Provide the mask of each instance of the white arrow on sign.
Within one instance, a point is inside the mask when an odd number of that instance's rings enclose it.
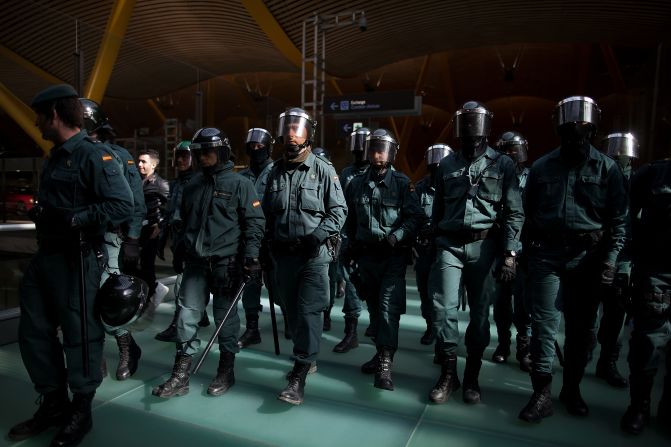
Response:
[[[330,105],[330,109],[333,111],[338,109],[338,106],[336,102],[332,102]]]
[[[351,132],[352,128],[352,125],[349,123],[347,123],[343,125],[342,128],[343,129],[345,133],[347,133]]]

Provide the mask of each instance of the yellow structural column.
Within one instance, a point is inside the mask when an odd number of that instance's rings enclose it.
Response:
[[[14,95],[1,81],[0,84],[0,105],[8,114],[42,149],[46,155],[54,144],[43,139],[39,130],[35,125],[36,117],[35,112]]]
[[[116,0],[113,7],[108,21],[103,39],[99,47],[95,64],[84,89],[85,94],[84,96],[97,102],[101,102],[105,92],[124,37],[135,4],[135,0]]]

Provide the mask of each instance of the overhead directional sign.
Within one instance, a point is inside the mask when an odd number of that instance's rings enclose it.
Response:
[[[323,110],[325,114],[332,115],[337,118],[349,118],[387,116],[416,116],[421,115],[422,100],[421,96],[416,96],[412,90],[406,91],[396,91],[372,92],[338,96],[325,97]]]

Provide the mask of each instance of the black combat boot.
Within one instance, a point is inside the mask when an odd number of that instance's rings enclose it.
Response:
[[[323,331],[326,332],[330,331],[332,323],[330,315],[332,307],[328,307],[327,309],[323,311]]]
[[[552,375],[545,373],[535,373],[531,372],[531,379],[532,385],[534,392],[529,401],[519,414],[519,419],[532,423],[540,423],[545,418],[553,415],[553,409],[551,397],[550,395],[551,391]]]
[[[391,375],[392,363],[393,365],[394,350],[390,348],[384,347],[379,350],[379,358],[374,379],[374,387],[386,390],[393,391],[394,387]]]
[[[566,378],[559,395],[559,399],[566,407],[568,413],[575,416],[584,417],[589,414],[589,408],[583,399],[580,392],[579,385],[575,384],[567,384]]]
[[[59,431],[53,439],[50,445],[52,447],[58,447],[75,446],[79,444],[84,437],[92,429],[92,424],[91,403],[96,392],[92,392],[86,394],[74,393],[71,407],[71,411],[69,419],[63,427]]]
[[[164,330],[155,335],[155,339],[159,341],[170,342],[177,342],[177,322],[179,315],[180,311],[180,307],[176,306],[172,321],[168,327]]]
[[[238,346],[243,349],[251,345],[260,344],[262,340],[261,337],[258,325],[259,318],[259,314],[253,313],[255,314],[246,314],[246,328],[244,333],[240,337],[238,341]]]
[[[119,350],[119,361],[116,373],[116,378],[121,381],[130,378],[136,371],[138,367],[138,361],[141,356],[141,349],[136,343],[129,331],[128,332],[123,335],[116,337]]]
[[[436,336],[433,327],[431,318],[426,318],[426,329],[424,333],[420,339],[420,343],[423,345],[431,345],[435,340]]]
[[[100,369],[101,377],[104,379],[108,374],[108,370],[106,361],[104,357],[103,356],[101,360]]]
[[[525,372],[531,372],[530,343],[530,339],[526,336],[522,336],[518,334],[516,337],[516,358],[519,363],[521,370]]]
[[[492,356],[492,362],[500,364],[507,362],[507,358],[511,355],[510,346],[510,339],[506,340],[500,340]]]
[[[379,352],[375,352],[377,353],[368,361],[364,363],[361,367],[361,369],[362,373],[367,374],[373,374],[377,371],[377,367],[379,362]]]
[[[654,375],[638,373],[632,373],[630,376],[630,394],[631,402],[622,418],[621,417],[620,426],[622,430],[628,433],[636,435],[640,434],[644,429],[650,418],[650,397],[654,379]]]
[[[216,376],[208,387],[207,393],[213,396],[219,396],[225,393],[229,388],[233,386],[235,382],[234,369],[235,354],[227,351],[222,351],[220,354],[220,358]]]
[[[480,402],[481,398],[481,392],[478,381],[479,373],[481,368],[482,362],[481,358],[477,356],[469,355],[466,360],[466,366],[464,371],[463,390],[463,402],[470,404],[476,404]]]
[[[159,397],[167,398],[184,395],[189,392],[189,379],[192,360],[192,356],[178,352],[176,355],[172,373],[169,379],[164,383],[152,389],[152,394]]]
[[[37,435],[51,427],[57,427],[61,426],[67,422],[70,411],[70,401],[66,387],[61,389],[41,395],[39,399],[40,405],[33,417],[14,426],[10,430],[8,434],[9,439],[13,441],[20,441]]]
[[[204,310],[201,318],[197,325],[200,327],[207,327],[210,325],[210,321],[206,310]]]
[[[665,428],[671,434],[671,372],[667,371],[664,386],[663,394],[658,406],[657,418],[661,426]]]
[[[429,395],[429,400],[435,403],[441,404],[447,401],[452,392],[458,390],[461,385],[457,373],[457,359],[456,354],[452,354],[445,357],[441,367],[441,374],[437,382],[434,386]]]
[[[311,363],[303,363],[295,362],[293,370],[289,374],[287,387],[279,393],[278,399],[294,405],[300,405],[303,401],[306,377],[311,366]]]
[[[355,317],[345,317],[345,330],[344,328],[345,337],[334,347],[333,352],[340,353],[345,353],[352,349],[358,347],[357,324],[359,320]]]
[[[617,388],[628,388],[628,380],[622,376],[618,370],[616,363],[619,357],[619,349],[616,348],[611,350],[607,350],[602,346],[601,354],[597,363],[595,376],[604,380],[610,385]]]

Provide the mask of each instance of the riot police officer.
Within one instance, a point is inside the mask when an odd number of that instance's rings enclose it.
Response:
[[[669,255],[671,247],[671,160],[667,159],[654,162],[639,169],[633,177],[631,185],[631,217],[640,216],[633,224],[634,260],[633,280],[635,285],[630,311],[633,316],[633,327],[628,358],[630,372],[629,381],[631,402],[621,420],[621,429],[633,434],[640,434],[650,418],[651,394],[654,379],[664,352],[666,352],[666,374],[663,387],[663,393],[658,405],[657,418],[661,426],[669,430],[671,426],[671,358],[669,354],[671,346],[671,262]]]
[[[192,158],[189,140],[183,140],[173,148],[173,166],[177,172],[177,177],[170,183],[168,200],[166,206],[166,217],[167,223],[165,230],[171,235],[172,241],[171,247],[174,254],[179,243],[178,237],[184,224],[180,214],[181,203],[184,189],[192,179],[195,173],[192,164]],[[181,289],[181,284],[183,277],[183,266],[179,263],[174,263],[173,267],[177,273],[174,286],[175,308],[172,321],[166,329],[155,336],[158,341],[177,342],[177,321],[180,309]],[[198,325],[205,328],[210,324],[206,309]]]
[[[271,155],[274,139],[268,130],[261,128],[250,128],[247,133],[245,141],[245,149],[250,161],[249,168],[243,170],[238,173],[249,179],[254,183],[258,197],[262,202],[268,180],[268,176],[274,164]],[[261,297],[262,280],[260,276],[256,281],[249,283],[244,290],[242,301],[245,312],[246,326],[244,333],[239,337],[238,344],[242,350],[251,345],[258,344],[262,341],[259,329],[259,314],[262,310]],[[272,294],[272,286],[269,282],[269,275],[264,275],[266,287]],[[287,319],[284,318],[286,328]],[[269,268],[265,264],[263,268]]]
[[[497,330],[498,338],[498,344],[491,359],[495,363],[505,363],[510,353],[511,333],[510,328],[513,323],[517,331],[516,338],[516,357],[522,370],[526,372],[530,371],[529,345],[531,332],[531,318],[525,304],[525,287],[527,275],[526,261],[520,248],[517,255],[517,267],[516,276],[513,282],[502,282],[498,284],[497,293],[493,307],[493,315]],[[497,144],[497,150],[511,157],[516,164],[516,172],[519,183],[520,192],[523,198],[529,170],[525,165],[528,158],[528,143],[521,133],[513,131],[507,131],[502,134]]]
[[[164,383],[154,388],[151,394],[164,398],[183,395],[189,392],[189,380],[192,357],[199,350],[198,325],[211,292],[213,296],[213,310],[215,322],[219,325],[229,308],[233,305],[236,291],[241,283],[243,274],[252,277],[260,275],[259,250],[264,230],[265,221],[255,189],[251,181],[233,172],[233,164],[230,160],[231,150],[228,139],[221,131],[215,128],[202,128],[194,134],[190,147],[194,158],[200,166],[200,171],[184,189],[180,212],[183,223],[174,255],[176,264],[185,263],[182,284],[181,305],[177,324],[178,340],[176,344],[177,351],[171,377]],[[240,329],[238,313],[235,307],[225,322],[218,336],[220,356],[217,374],[207,389],[208,394],[215,396],[223,395],[235,383],[234,368],[235,355],[239,350],[237,337]]]
[[[132,191],[134,206],[130,219],[115,228],[109,228],[105,235],[105,244],[103,245],[107,255],[107,267],[103,272],[101,279],[101,286],[111,273],[120,273],[124,263],[131,265],[136,264],[139,258],[139,247],[138,242],[146,209],[142,187],[142,182],[133,157],[126,149],[111,142],[114,135],[114,131],[106,115],[97,102],[85,98],[79,98],[83,108],[85,129],[92,138],[105,142],[113,151],[120,161],[121,169]],[[141,354],[141,350],[130,333],[126,326],[119,326],[113,330],[105,326],[106,332],[115,337],[119,351],[119,360],[116,372],[116,380],[126,380],[136,372]]]
[[[267,220],[267,237],[273,260],[278,297],[285,309],[293,342],[294,366],[288,377],[288,386],[279,394],[278,399],[296,405],[302,404],[306,376],[319,351],[320,339],[323,327],[322,312],[328,307],[328,264],[335,258],[334,243],[344,222],[347,212],[340,183],[333,167],[329,162],[311,153],[316,124],[304,110],[299,108],[291,108],[280,114],[277,137],[284,150],[283,157],[276,162],[268,178],[268,183],[263,199],[263,206]]]
[[[622,175],[615,162],[592,146],[590,141],[596,131],[600,111],[596,103],[589,97],[575,96],[560,101],[555,108],[555,119],[561,145],[535,162],[531,168],[527,181],[525,204],[529,245],[524,248],[528,256],[529,278],[527,291],[532,321],[531,358],[532,362],[531,379],[534,392],[530,400],[520,413],[518,418],[530,422],[538,422],[553,414],[551,397],[552,365],[555,354],[554,343],[562,309],[565,320],[565,358],[562,389],[559,397],[571,415],[586,416],[589,410],[581,395],[579,386],[585,367],[598,306],[598,298],[602,285],[611,285],[615,274],[615,263],[624,242],[627,202]]]
[[[431,215],[437,179],[437,172],[440,161],[453,151],[447,144],[435,144],[428,147],[424,157],[428,173],[416,185],[416,193],[427,219],[419,231],[413,247],[416,255],[415,268],[417,287],[420,297],[421,314],[426,323],[426,329],[420,340],[420,344],[431,345],[435,340],[435,334],[432,321],[433,302],[428,293],[428,281],[430,269],[435,257],[435,247],[433,243],[433,230],[431,222]]]
[[[37,392],[42,395],[39,408],[32,418],[11,428],[8,437],[15,441],[32,437],[51,427],[60,428],[52,442],[52,446],[69,446],[78,444],[92,427],[91,403],[102,378],[100,367],[104,340],[104,331],[101,323],[94,313],[94,299],[99,285],[103,267],[98,260],[105,231],[124,222],[133,211],[132,193],[110,149],[83,132],[83,112],[77,93],[71,86],[64,84],[52,86],[38,93],[30,104],[37,115],[36,124],[44,139],[54,142],[41,174],[37,206],[32,208],[29,215],[36,225],[38,248],[24,274],[20,287],[20,307],[19,344],[23,361]],[[72,403],[69,398],[68,387],[73,394]],[[63,341],[58,338],[59,326]]]
[[[346,260],[342,259],[342,254],[347,251],[348,239],[345,231],[341,231],[341,235],[342,241],[340,261],[341,276],[345,282],[343,310],[345,325],[344,331],[345,335],[343,339],[333,348],[333,352],[340,353],[345,353],[354,348],[358,347],[358,343],[357,326],[362,307],[361,300],[355,287],[350,280],[351,267]],[[340,175],[340,179],[344,191],[347,187],[352,178],[365,172],[369,166],[369,162],[364,156],[364,151],[366,139],[371,133],[369,129],[363,127],[351,132],[349,140],[349,149],[353,159],[352,163],[344,168]],[[372,330],[367,333],[368,337],[373,334]]]
[[[596,369],[596,376],[603,379],[612,386],[619,388],[626,388],[628,384],[627,380],[620,373],[617,368],[621,344],[619,338],[625,319],[625,309],[622,302],[628,301],[630,291],[632,263],[631,256],[631,221],[632,216],[628,213],[627,220],[627,236],[624,247],[620,252],[617,260],[615,277],[612,286],[607,286],[602,294],[602,313],[597,334],[597,339],[601,347]],[[622,173],[625,184],[625,191],[629,192],[629,184],[633,171],[632,163],[638,156],[638,144],[635,137],[630,133],[611,133],[602,142],[602,151],[615,160]]]
[[[417,231],[425,219],[412,184],[407,176],[391,168],[400,145],[387,129],[377,129],[368,136],[365,147],[365,155],[371,167],[363,174],[352,179],[345,193],[349,212],[345,228],[349,242],[349,257],[357,263],[361,281],[359,292],[367,304],[373,320],[377,322],[377,331],[374,335],[377,351],[373,358],[362,366],[362,373],[375,373],[374,386],[386,390],[394,390],[391,372],[394,354],[398,346],[398,333],[400,316],[405,313],[406,298],[405,273],[411,254],[410,250]]]
[[[515,164],[512,160],[489,147],[487,141],[493,115],[484,105],[476,101],[468,101],[453,115],[455,134],[459,141],[459,149],[440,162],[432,213],[437,251],[436,259],[431,269],[429,281],[429,294],[433,299],[433,320],[437,337],[436,359],[441,363],[441,375],[428,396],[434,403],[444,403],[453,391],[460,387],[456,366],[456,350],[459,337],[457,312],[459,303],[459,291],[462,280],[467,293],[470,312],[470,320],[465,337],[467,356],[464,374],[463,401],[470,404],[481,402],[481,392],[478,381],[484,351],[489,343],[489,305],[496,286],[494,275],[503,281],[512,281],[515,275],[516,257],[524,217]],[[495,261],[501,259],[499,267]]]

